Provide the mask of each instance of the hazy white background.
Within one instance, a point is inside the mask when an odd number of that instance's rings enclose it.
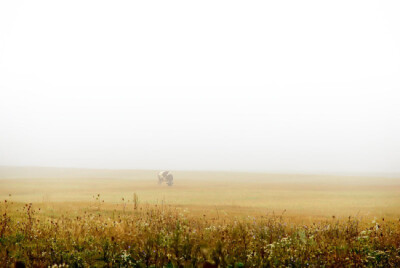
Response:
[[[400,1],[128,1],[0,1],[0,165],[13,165],[149,169],[193,169],[328,173],[399,173],[400,166]]]

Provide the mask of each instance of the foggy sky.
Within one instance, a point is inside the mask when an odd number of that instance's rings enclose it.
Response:
[[[0,165],[77,167],[98,168],[228,170],[283,172],[335,173],[399,173],[400,167],[400,1],[99,1],[71,1],[1,1],[0,6]]]

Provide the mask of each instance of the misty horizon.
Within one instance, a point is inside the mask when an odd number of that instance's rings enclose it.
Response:
[[[210,9],[207,5],[180,2],[166,3],[160,2],[157,8],[148,3],[121,2],[118,6],[99,1],[59,3],[43,2],[16,2],[0,4],[0,166],[26,166],[113,169],[184,170],[207,170],[318,174],[400,174],[400,30],[399,3],[357,2],[320,3],[316,1],[292,4],[255,2],[252,6],[237,2],[218,2]],[[185,6],[185,12],[180,12],[179,6]]]
[[[170,169],[171,172],[196,172],[200,173],[245,174],[258,174],[273,175],[296,176],[308,176],[307,179],[317,175],[320,179],[339,176],[343,178],[347,177],[374,178],[385,178],[389,179],[396,178],[400,178],[400,173],[392,172],[309,172],[277,170],[248,170],[232,169],[228,170],[218,169]],[[18,178],[26,177],[26,178],[38,176],[43,178],[43,172],[54,171],[59,173],[60,171],[67,172],[72,171],[80,172],[84,171],[91,172],[98,172],[105,171],[103,172],[114,171],[118,172],[129,171],[151,171],[156,173],[167,169],[143,169],[121,168],[99,168],[83,167],[61,166],[22,166],[0,165],[0,178]],[[51,173],[54,178],[60,176]]]

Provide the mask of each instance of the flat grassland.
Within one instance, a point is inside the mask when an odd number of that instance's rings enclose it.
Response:
[[[73,267],[222,267],[321,266],[400,266],[400,178],[353,177],[318,175],[289,175],[256,173],[173,171],[175,184],[171,187],[157,184],[157,171],[141,170],[98,170],[80,169],[0,167],[0,244],[0,265],[11,266],[20,263],[29,266],[38,267],[66,263]]]
[[[11,193],[11,199],[15,202],[59,204],[70,204],[89,203],[95,201],[97,195],[108,204],[120,204],[132,201],[134,192],[138,195],[141,204],[167,204],[185,207],[194,212],[203,210],[211,212],[219,210],[225,213],[231,213],[247,215],[255,212],[264,213],[280,213],[285,210],[285,214],[302,217],[306,219],[317,217],[321,218],[335,216],[362,216],[400,218],[400,178],[360,177],[353,177],[318,175],[287,175],[254,173],[173,171],[175,184],[171,187],[157,184],[157,171],[137,170],[101,170],[46,168],[13,168],[1,167],[0,172],[0,199],[7,199]]]

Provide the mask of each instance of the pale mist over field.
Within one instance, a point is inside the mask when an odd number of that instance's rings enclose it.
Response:
[[[291,173],[373,174],[400,175],[400,1],[250,1],[95,1],[4,1],[0,2],[0,166],[36,166],[121,169],[253,171]]]

